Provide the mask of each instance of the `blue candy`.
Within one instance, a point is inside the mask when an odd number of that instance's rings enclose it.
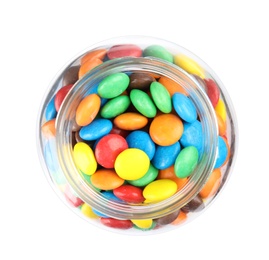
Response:
[[[181,149],[179,142],[176,142],[175,144],[168,146],[157,146],[155,153],[155,154],[152,160],[152,164],[158,169],[165,169],[169,167],[174,164],[177,157]]]
[[[172,103],[174,108],[176,112],[182,120],[186,121],[186,122],[190,123],[194,122],[197,118],[197,112],[195,107],[192,101],[186,96],[180,93],[175,93],[172,97]]]
[[[216,161],[214,168],[218,168],[222,166],[226,159],[228,154],[228,149],[226,144],[223,138],[219,136],[218,137],[218,153]]]
[[[109,216],[107,216],[93,208],[92,209],[92,210],[97,216],[105,218],[109,218]]]
[[[95,140],[100,138],[108,134],[112,129],[113,125],[111,121],[107,119],[96,119],[89,124],[89,125],[82,127],[80,131],[79,132],[79,136],[83,139],[89,141]]]
[[[45,112],[45,117],[48,122],[50,120],[56,118],[57,112],[55,106],[55,95],[48,104]]]
[[[111,201],[119,202],[123,202],[122,200],[115,196],[113,192],[111,191],[103,191],[102,194],[105,198]]]
[[[200,154],[203,144],[203,134],[202,127],[201,123],[197,120],[192,123],[184,123],[184,130],[180,140],[180,143],[185,147],[192,146],[196,147]]]
[[[143,131],[134,131],[126,137],[126,139],[129,148],[136,148],[144,151],[148,156],[150,160],[152,159],[155,153],[155,145],[148,133],[147,133]]]

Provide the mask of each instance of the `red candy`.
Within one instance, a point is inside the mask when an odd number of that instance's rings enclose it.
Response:
[[[131,203],[142,203],[145,199],[143,196],[143,192],[140,188],[130,185],[123,185],[113,190],[114,195],[120,199],[126,202]]]
[[[95,157],[98,163],[105,168],[113,168],[117,156],[124,150],[128,148],[128,145],[125,139],[121,136],[117,134],[109,134],[104,137],[100,139],[96,146],[95,151]]]
[[[204,80],[206,84],[206,91],[209,98],[213,106],[213,107],[217,107],[216,106],[219,100],[220,95],[220,91],[216,83],[211,79],[206,79]]]
[[[68,187],[67,185],[65,189],[64,195],[67,201],[70,205],[74,207],[78,207],[84,203],[81,199],[75,196],[70,189],[69,185]]]
[[[57,92],[55,96],[55,100],[54,102],[56,111],[58,112],[63,101],[70,89],[72,88],[73,84],[68,84],[70,85],[67,85],[63,87]]]
[[[117,45],[113,46],[108,50],[107,55],[109,59],[112,59],[126,57],[141,57],[142,53],[142,52],[141,48],[135,45],[131,44],[125,44],[121,45]]]
[[[101,217],[100,220],[102,224],[109,227],[123,229],[127,229],[132,228],[133,224],[130,220],[121,220],[110,218],[105,218]]]

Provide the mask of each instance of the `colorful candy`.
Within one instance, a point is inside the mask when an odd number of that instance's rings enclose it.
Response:
[[[117,157],[114,165],[116,173],[122,178],[125,180],[136,180],[144,176],[147,172],[149,168],[150,162],[149,158],[145,152],[139,149],[135,148],[128,148],[119,154]]]
[[[75,165],[85,184],[89,185],[107,205],[118,203],[130,207],[145,207],[162,202],[172,197],[177,193],[186,192],[184,188],[193,181],[192,177],[198,164],[202,160],[205,143],[205,136],[201,114],[197,109],[197,105],[182,82],[177,82],[165,75],[159,74],[152,71],[147,72],[145,67],[140,71],[134,70],[110,73],[87,90],[78,102],[72,123],[72,154]],[[230,157],[230,149],[227,137],[227,115],[225,103],[218,85],[197,62],[183,54],[173,54],[167,49],[159,45],[151,45],[143,49],[135,44],[120,44],[106,48],[96,49],[82,56],[76,65],[67,69],[62,80],[63,86],[56,91],[47,104],[44,113],[45,121],[42,125],[41,129],[44,139],[48,142],[44,152],[49,170],[55,172],[59,170],[59,165],[53,165],[53,157],[57,155],[50,152],[51,141],[55,139],[56,133],[55,125],[57,114],[61,107],[63,101],[76,81],[107,60],[120,59],[127,57],[139,58],[144,57],[161,59],[179,66],[183,70],[197,80],[203,87],[215,111],[218,125],[218,142],[216,163],[212,172],[197,195],[186,203],[183,207],[158,218],[132,219],[119,219],[89,205],[80,199],[69,185],[64,184],[64,178],[55,177],[61,188],[68,203],[79,209],[85,217],[97,221],[110,228],[125,229],[135,228],[143,231],[154,230],[167,225],[177,225],[186,221],[190,213],[203,210],[206,205],[208,199],[212,198],[220,189],[223,177],[221,167],[225,165]]]
[[[182,135],[183,131],[183,126],[182,122],[180,118],[172,114],[164,114],[158,116],[154,118],[150,126],[149,132],[152,139],[155,143],[161,146],[166,146],[171,145],[175,143],[179,140]]]
[[[124,92],[127,88],[129,84],[130,79],[129,78],[125,73],[114,73],[116,74],[112,74],[103,79],[99,84],[98,89],[98,94],[103,98],[113,98],[118,96]]]

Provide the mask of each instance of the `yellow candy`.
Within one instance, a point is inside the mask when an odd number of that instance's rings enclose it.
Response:
[[[215,108],[216,113],[222,118],[225,123],[226,121],[226,108],[224,103],[223,100],[219,99],[219,100]]]
[[[87,204],[85,203],[81,206],[81,210],[82,214],[89,218],[100,218],[93,212],[92,208]]]
[[[77,166],[84,174],[88,175],[92,175],[96,171],[97,167],[97,163],[93,152],[91,148],[86,144],[82,142],[78,142],[74,147],[74,160]]]
[[[181,54],[174,56],[174,63],[179,66],[183,69],[189,73],[196,75],[202,78],[205,78],[205,72],[203,68],[193,60],[190,58],[182,54]]]
[[[146,203],[158,202],[166,199],[170,197],[176,193],[177,189],[177,184],[173,181],[169,179],[161,179],[152,182],[145,187],[143,191],[143,195],[146,200]]]
[[[151,219],[138,219],[136,220],[131,220],[133,224],[134,224],[138,227],[142,229],[147,229],[151,227],[153,222],[153,220]]]
[[[117,157],[114,166],[116,172],[119,176],[120,177],[125,180],[136,180],[143,177],[147,172],[149,168],[150,164],[150,162],[149,158],[145,152],[139,149],[135,148],[129,148],[120,153]]]

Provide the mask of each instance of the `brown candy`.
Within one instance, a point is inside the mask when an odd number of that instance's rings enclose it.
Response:
[[[78,73],[80,66],[74,66],[69,68],[68,68],[64,74],[63,79],[63,86],[69,85],[70,84],[74,84],[78,79]]]
[[[130,80],[130,83],[128,89],[134,89],[147,90],[152,82],[156,81],[154,77],[149,74],[145,73],[133,73],[129,76]]]
[[[188,203],[183,207],[182,206],[181,210],[186,213],[193,212],[197,212],[203,210],[205,206],[202,199],[201,200],[200,196],[196,196],[195,198]]]
[[[171,223],[176,220],[180,212],[180,210],[178,210],[172,213],[162,217],[155,220],[158,225],[166,225]]]

